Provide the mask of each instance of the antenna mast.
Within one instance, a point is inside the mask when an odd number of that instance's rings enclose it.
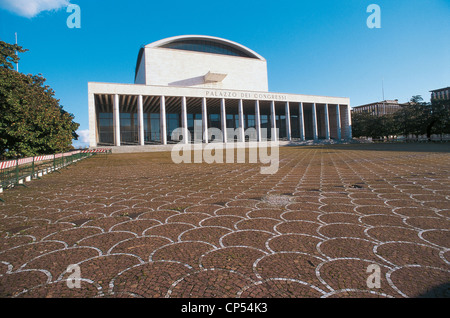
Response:
[[[18,42],[17,37],[17,32],[15,32],[15,43],[17,46]],[[16,65],[16,69],[18,73],[19,71],[19,63],[17,62]],[[18,52],[16,49],[16,55],[18,58]]]
[[[384,89],[384,79],[382,79],[382,90],[383,106],[383,113],[385,116],[386,112],[385,98]]]

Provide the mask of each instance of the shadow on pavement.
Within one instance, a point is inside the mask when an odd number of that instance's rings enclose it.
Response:
[[[437,286],[433,288],[425,293],[418,296],[418,298],[450,298],[450,283],[446,283]]]

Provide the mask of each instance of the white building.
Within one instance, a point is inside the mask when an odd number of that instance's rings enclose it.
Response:
[[[112,146],[114,151],[126,151],[125,146],[134,146],[143,151],[150,149],[150,145],[165,145],[176,142],[171,140],[172,131],[180,126],[192,135],[197,128],[202,132],[201,141],[206,144],[211,141],[208,135],[208,128],[219,128],[224,132],[232,130],[242,132],[237,135],[224,133],[221,141],[225,143],[236,140],[242,142],[246,140],[244,132],[249,128],[254,128],[257,133],[256,140],[261,141],[266,137],[260,132],[268,129],[268,138],[288,141],[297,140],[339,139],[351,139],[351,127],[350,102],[349,98],[276,93],[268,92],[267,62],[261,55],[237,43],[225,39],[207,36],[190,35],[169,38],[158,41],[141,48],[136,65],[135,84],[88,83],[90,144],[91,148],[106,146]],[[269,128],[278,128],[278,135],[273,137]]]

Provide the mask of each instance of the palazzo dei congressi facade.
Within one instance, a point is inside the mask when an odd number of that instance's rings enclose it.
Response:
[[[172,140],[172,131],[179,127],[192,136],[189,140],[205,143],[211,142],[210,128],[220,129],[223,133],[221,143],[244,142],[250,138],[243,132],[252,127],[256,133],[256,141],[263,141],[267,139],[283,141],[331,139],[339,140],[351,138],[350,100],[346,98],[291,94],[268,92],[267,62],[261,55],[237,43],[220,38],[205,36],[190,35],[167,38],[148,45],[140,49],[136,66],[135,84],[88,83],[90,143],[91,148],[107,146],[118,152],[134,145],[143,151],[156,147],[150,145],[169,145],[180,140]]]

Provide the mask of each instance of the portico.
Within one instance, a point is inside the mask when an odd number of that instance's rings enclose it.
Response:
[[[131,146],[164,146],[176,143],[202,143],[219,142],[223,143],[273,140],[289,142],[311,140],[345,140],[351,138],[350,100],[347,98],[268,92],[266,60],[255,52],[237,43],[219,38],[204,36],[181,36],[161,40],[148,45],[139,51],[134,84],[123,84],[90,82],[88,86],[90,141],[90,148],[106,146],[124,147]],[[220,141],[210,132],[211,128],[220,130]],[[184,139],[172,134],[176,128],[181,128]],[[251,127],[255,133],[250,136],[245,133]]]
[[[286,94],[277,94],[278,100],[270,99],[275,95],[269,95],[265,98],[257,92],[226,91],[185,88],[157,87],[138,85],[89,83],[90,124],[95,128],[91,130],[90,141],[91,147],[104,146],[151,145],[167,145],[180,140],[172,140],[172,131],[180,126],[190,136],[190,142],[198,142],[207,143],[212,141],[207,134],[208,128],[216,128],[222,130],[224,143],[235,141],[245,142],[244,130],[252,126],[257,132],[256,141],[271,140],[341,140],[351,138],[349,100],[345,98]],[[201,125],[202,136],[194,136],[195,125]],[[237,136],[227,133],[231,131],[239,132]],[[262,128],[267,130],[266,137],[261,132]],[[210,97],[212,92],[220,97]],[[272,135],[273,127],[278,134]],[[252,99],[251,96],[263,98]]]

